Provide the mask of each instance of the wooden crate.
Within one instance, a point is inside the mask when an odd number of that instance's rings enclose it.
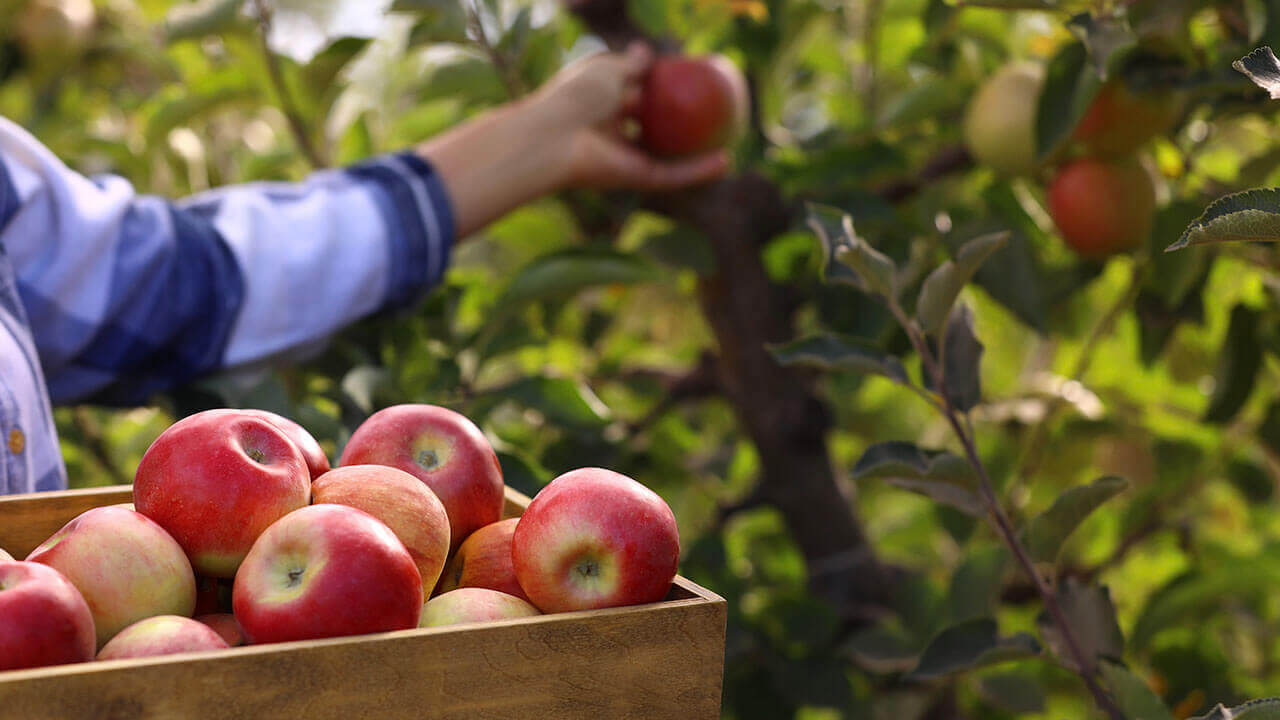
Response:
[[[647,605],[314,641],[292,642],[165,657],[97,662],[0,673],[0,718],[103,720],[194,718],[289,718],[358,720],[362,718],[445,718],[533,720],[587,719],[708,720],[719,717],[725,644],[726,603],[721,597],[679,576],[665,601]],[[93,507],[132,501],[130,486],[0,497],[0,546],[21,558],[73,517]],[[530,499],[507,488],[506,517],[519,516]]]

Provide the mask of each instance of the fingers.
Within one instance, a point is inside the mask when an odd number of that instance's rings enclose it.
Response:
[[[633,147],[610,142],[610,147],[601,150],[612,155],[608,177],[600,179],[609,185],[653,192],[668,191],[712,181],[725,175],[729,169],[729,158],[726,152],[718,151],[680,160],[662,161],[652,157]]]
[[[645,43],[638,41],[633,41],[622,54],[624,76],[629,80],[636,80],[643,76],[654,60],[653,50]]]

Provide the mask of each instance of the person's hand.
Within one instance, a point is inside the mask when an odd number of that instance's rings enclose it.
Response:
[[[672,190],[713,180],[725,174],[729,166],[727,154],[721,151],[670,161],[655,158],[633,144],[626,134],[628,121],[640,102],[644,75],[653,61],[653,52],[643,43],[633,43],[625,52],[599,54],[565,68],[531,98],[532,111],[544,114],[550,131],[558,135],[562,142],[562,182],[568,186],[604,189],[629,188],[650,191]]]

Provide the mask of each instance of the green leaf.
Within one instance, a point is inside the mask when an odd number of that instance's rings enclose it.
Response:
[[[1041,649],[1034,638],[1024,632],[1005,638],[998,637],[996,622],[989,618],[980,618],[961,623],[947,628],[931,641],[924,651],[919,664],[909,675],[914,679],[923,680],[1038,655]]]
[[[611,414],[607,406],[583,383],[566,378],[534,377],[524,379],[502,389],[499,396],[514,400],[527,407],[537,410],[553,422],[577,428],[598,428],[609,422]]]
[[[346,397],[361,411],[367,416],[373,413],[377,406],[376,398],[379,392],[389,386],[391,381],[389,372],[384,368],[368,365],[360,365],[351,369],[343,378],[341,382],[341,388]]]
[[[716,273],[716,260],[713,249],[705,235],[684,225],[679,225],[669,231],[652,234],[646,237],[638,252],[666,266],[692,269],[700,276],[708,276]]]
[[[1104,661],[1100,664],[1100,671],[1104,685],[1110,691],[1110,695],[1129,720],[1173,720],[1173,716],[1144,680],[1135,675],[1122,665],[1114,662]]]
[[[780,364],[787,366],[801,365],[817,367],[826,370],[843,370],[881,375],[904,385],[910,382],[904,366],[899,359],[872,346],[863,339],[830,333],[825,333],[770,347],[770,351]]]
[[[1004,673],[988,675],[980,679],[977,689],[978,693],[986,702],[1016,715],[1044,712],[1046,705],[1046,694],[1042,683],[1034,676],[1018,673]]]
[[[1096,73],[1088,65],[1088,52],[1083,44],[1076,42],[1063,47],[1052,59],[1047,67],[1045,86],[1040,96],[1036,120],[1036,144],[1038,157],[1043,160],[1053,155],[1069,141],[1076,127],[1101,87],[1101,81]]]
[[[163,24],[163,35],[165,43],[223,33],[243,22],[239,10],[245,0],[200,0],[200,2],[177,4],[168,12]]]
[[[1271,99],[1280,99],[1280,63],[1271,47],[1262,47],[1256,49],[1244,57],[1234,62],[1232,67],[1245,75],[1259,87],[1267,91]]]
[[[994,615],[1011,556],[1008,548],[1002,545],[993,545],[970,552],[952,576],[947,597],[951,622],[958,622],[978,617],[990,617]]]
[[[1219,704],[1208,714],[1192,720],[1280,720],[1280,698],[1268,698],[1251,701],[1231,709]]]
[[[917,318],[926,333],[932,334],[942,327],[963,287],[971,280],[985,261],[997,250],[1005,246],[1009,239],[1009,232],[981,236],[966,243],[956,254],[954,259],[947,261],[933,271],[924,281],[916,308]]]
[[[924,450],[908,442],[893,441],[870,446],[852,470],[855,480],[881,479],[897,487],[924,495],[974,516],[984,516],[985,506],[978,492],[978,481],[967,461],[950,453]]]
[[[917,664],[920,652],[918,647],[905,632],[880,624],[876,624],[861,630],[854,634],[844,646],[845,651],[857,666],[877,674],[899,673],[909,671]]]
[[[823,249],[824,280],[852,284],[865,291],[889,298],[897,297],[896,268],[891,259],[865,242],[854,230],[851,216],[836,209],[812,204],[809,207],[809,224],[821,242]],[[837,225],[835,217],[840,217]]]
[[[1124,649],[1124,638],[1118,624],[1115,608],[1108,589],[1102,586],[1086,585],[1071,577],[1067,577],[1060,583],[1056,593],[1058,603],[1072,630],[1091,672],[1100,658],[1122,658]],[[1044,640],[1061,662],[1071,668],[1076,669],[1075,657],[1061,637],[1057,623],[1046,611],[1042,611],[1037,620]]]
[[[980,368],[984,347],[974,334],[972,312],[966,305],[959,305],[953,310],[947,323],[943,341],[943,372],[946,394],[951,405],[962,412],[968,412],[979,404],[982,398]]]
[[[1228,330],[1221,347],[1215,378],[1214,390],[1204,416],[1204,421],[1221,424],[1229,422],[1242,408],[1252,393],[1263,359],[1263,350],[1259,342],[1259,328],[1260,312],[1239,303],[1232,311]]]
[[[1271,242],[1280,241],[1280,188],[1250,190],[1225,196],[1215,201],[1187,228],[1179,239],[1168,247],[1165,251],[1174,251],[1190,246],[1226,242]]]
[[[662,274],[651,264],[635,255],[608,250],[590,249],[571,249],[542,256],[532,261],[517,273],[498,302],[498,309],[507,313],[515,307],[539,300],[568,296],[586,288],[603,285],[654,282],[662,279]]]
[[[1089,485],[1070,488],[1061,494],[1047,510],[1030,521],[1025,530],[1026,546],[1034,561],[1044,563],[1055,563],[1063,546],[1074,531],[1093,511],[1127,487],[1127,482],[1120,477],[1106,476]]]

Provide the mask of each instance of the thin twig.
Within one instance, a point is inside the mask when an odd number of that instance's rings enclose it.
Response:
[[[890,311],[901,325],[921,359],[924,370],[931,378],[944,407],[944,415],[963,447],[968,461],[978,475],[979,487],[990,519],[994,528],[1012,552],[1025,573],[1032,582],[1047,611],[1057,627],[1080,676],[1100,707],[1114,720],[1126,720],[1123,713],[1093,675],[1094,664],[1086,654],[1055,594],[1036,569],[1034,561],[1018,537],[1011,521],[996,497],[991,480],[978,454],[973,437],[966,429],[963,414],[953,406],[946,391],[946,379],[942,369],[935,360],[919,328],[908,318],[895,299],[889,298]]]
[[[517,69],[511,65],[510,59],[500,50],[489,41],[479,9],[474,0],[465,3],[467,19],[474,41],[487,56],[498,71],[499,77],[511,99],[519,98],[526,94],[526,89]]]
[[[271,11],[264,0],[255,0],[258,13],[260,43],[270,79],[279,99],[280,106],[292,134],[300,150],[314,169],[326,168],[328,164],[313,142],[300,112],[294,103],[286,85],[278,57],[271,49],[269,43],[272,19]]]

